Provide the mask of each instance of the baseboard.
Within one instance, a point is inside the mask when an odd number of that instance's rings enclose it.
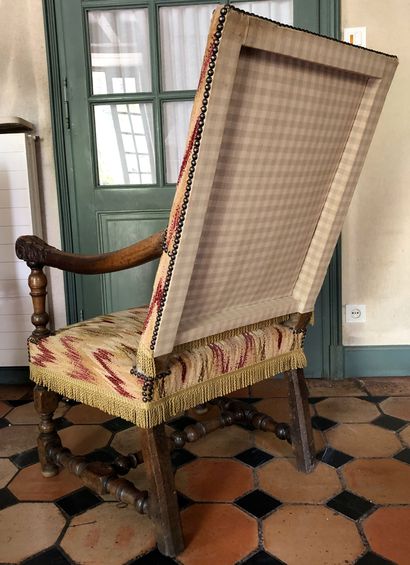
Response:
[[[29,381],[29,368],[26,366],[22,367],[0,367],[0,385],[5,384],[9,385],[12,384],[27,384]]]
[[[410,376],[410,345],[399,345],[395,346],[344,346],[344,374],[345,378],[353,377],[404,376]]]

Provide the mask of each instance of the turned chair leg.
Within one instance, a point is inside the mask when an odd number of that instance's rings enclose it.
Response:
[[[34,406],[40,417],[39,429],[40,433],[37,440],[38,450],[42,473],[44,477],[51,477],[57,475],[60,468],[47,458],[47,450],[52,446],[60,446],[61,443],[53,421],[53,415],[58,406],[59,400],[59,395],[41,386],[37,385],[34,390]]]
[[[149,482],[149,514],[154,524],[156,531],[157,542],[159,551],[166,556],[175,557],[184,550],[184,543],[172,468],[169,443],[165,435],[165,426],[162,424],[151,429],[141,429],[143,457]]]
[[[289,404],[291,419],[291,436],[292,444],[296,457],[296,465],[299,470],[308,473],[314,469],[315,463],[315,452],[312,427],[308,399],[308,391],[304,375],[303,369],[297,369],[285,373],[287,377],[289,386]]]

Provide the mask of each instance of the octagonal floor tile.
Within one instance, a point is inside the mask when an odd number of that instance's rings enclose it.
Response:
[[[318,565],[340,565],[348,563],[354,563],[356,558],[363,552],[364,548],[359,534],[353,522],[322,506],[292,505],[285,505],[276,511],[263,522],[264,545],[265,549],[289,565],[311,564]]]
[[[370,395],[379,396],[410,396],[410,383],[408,378],[398,377],[370,377],[361,379],[362,382],[368,391]]]
[[[68,448],[76,455],[84,455],[107,445],[111,437],[111,432],[98,425],[77,425],[71,426],[59,431],[59,433],[63,446]]]
[[[410,447],[410,425],[407,426],[407,427],[402,430],[399,434],[404,443]]]
[[[9,412],[11,411],[12,407],[8,404],[7,403],[0,400],[0,418],[4,416]]]
[[[38,431],[37,426],[31,425],[22,425],[20,426],[8,426],[0,429],[0,457],[8,457],[34,447],[37,445],[37,439]]]
[[[180,468],[177,472],[175,478],[176,489],[181,492],[193,500],[198,501],[232,501],[253,488],[253,479],[252,470],[248,467],[239,462],[226,459],[215,459],[207,458],[205,459],[198,459]]]
[[[0,400],[19,400],[23,398],[32,394],[33,384],[23,385],[4,385],[2,384],[0,388]]]
[[[82,482],[74,475],[65,469],[61,470],[59,474],[53,477],[45,478],[41,473],[40,463],[37,463],[21,470],[9,485],[9,489],[19,500],[30,501],[53,501],[82,487]]]
[[[292,445],[286,441],[278,439],[274,434],[261,431],[254,431],[252,433],[255,440],[255,444],[258,448],[266,451],[278,457],[293,457],[294,455]],[[315,449],[316,453],[317,453],[323,450],[326,444],[325,439],[322,432],[314,429],[313,433]]]
[[[60,512],[53,504],[47,503],[19,503],[0,511],[0,536],[1,560],[8,563],[19,563],[24,559],[52,545],[56,540],[65,525],[65,520]]]
[[[186,444],[185,448],[198,456],[210,456],[231,457],[254,446],[253,437],[251,432],[237,426],[232,426],[215,431],[195,442]]]
[[[65,415],[66,419],[70,421],[75,424],[101,424],[113,418],[114,417],[96,408],[92,407],[83,404],[79,404],[70,408]]]
[[[289,403],[287,398],[266,398],[254,404],[255,407],[261,412],[266,414],[272,417],[276,422],[283,423],[281,422],[289,423],[290,417]],[[310,411],[313,416],[314,413],[313,406],[310,406]]]
[[[153,525],[148,517],[138,514],[132,506],[121,507],[115,503],[105,502],[99,506],[83,513],[72,520],[61,542],[61,547],[76,563],[99,564],[108,563],[112,565],[122,565],[137,556],[154,548],[155,544]]]
[[[410,465],[393,459],[357,459],[345,465],[342,471],[346,481],[348,489],[353,492],[366,498],[372,502],[379,504],[410,504]]]
[[[358,458],[363,457],[390,457],[399,451],[402,447],[395,433],[393,432],[371,424],[342,424],[326,432],[326,435],[330,445],[334,448]]]
[[[288,394],[288,383],[287,379],[280,379],[276,377],[270,379],[266,379],[251,386],[251,396],[258,398],[258,397],[265,398],[281,398],[279,397],[287,398]]]
[[[183,511],[181,516],[186,547],[184,551],[178,556],[178,560],[184,565],[202,565],[206,564],[223,565],[236,563],[257,548],[258,542],[257,521],[232,505],[224,504],[196,504]]]
[[[328,398],[316,404],[316,410],[319,415],[330,419],[339,422],[358,423],[369,422],[378,417],[380,413],[374,404],[358,398],[348,398],[339,397],[335,398]]]
[[[7,419],[13,424],[39,424],[40,418],[34,407],[34,402],[29,402],[27,403],[16,407],[8,414]],[[55,412],[53,417],[56,418],[62,417],[67,411],[70,407],[66,403],[60,402]]]
[[[404,565],[409,563],[410,549],[410,539],[409,535],[410,529],[410,508],[403,507],[401,508],[380,508],[363,523],[364,531],[371,547],[373,551],[398,564]]]
[[[122,454],[126,455],[130,453],[133,453],[141,449],[140,431],[137,427],[132,427],[125,430],[116,433],[112,442],[111,445],[115,450]]]
[[[391,397],[381,402],[380,406],[384,413],[388,414],[392,416],[406,420],[410,422],[410,397]]]
[[[0,489],[5,487],[17,472],[18,469],[15,466],[9,459],[0,459]]]
[[[318,463],[316,467],[311,473],[307,474],[297,471],[294,460],[290,459],[277,459],[270,462],[257,470],[260,488],[282,502],[315,503],[323,502],[334,496],[342,490],[339,478],[335,469],[323,463]]]

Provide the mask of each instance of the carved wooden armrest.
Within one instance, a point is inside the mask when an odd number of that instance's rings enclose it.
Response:
[[[16,254],[18,258],[26,261],[29,265],[46,266],[54,267],[62,270],[79,274],[98,274],[115,272],[137,266],[160,257],[162,250],[163,232],[158,232],[153,235],[130,246],[114,252],[97,255],[81,255],[63,252],[49,245],[38,237],[26,235],[18,238],[16,242]]]
[[[111,253],[90,256],[67,253],[54,248],[36,236],[22,236],[17,239],[15,248],[17,257],[25,261],[31,270],[28,280],[32,299],[34,312],[30,318],[35,328],[30,339],[38,340],[51,334],[48,326],[49,316],[46,311],[45,304],[47,292],[47,278],[43,271],[44,266],[54,267],[62,270],[79,274],[99,274],[119,271],[140,265],[160,257],[162,252],[163,232],[158,232],[153,235],[130,246]]]

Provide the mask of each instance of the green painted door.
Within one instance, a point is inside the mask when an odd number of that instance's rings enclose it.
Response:
[[[61,109],[64,114],[61,150],[57,156],[57,165],[66,169],[67,186],[60,191],[64,243],[67,249],[84,254],[102,253],[126,246],[166,226],[184,146],[190,111],[197,81],[211,13],[216,3],[202,0],[147,0],[140,2],[125,0],[46,0],[46,18],[54,17],[55,43],[57,54],[49,52],[50,59],[57,56],[58,77],[51,77],[60,82]],[[100,276],[73,276],[67,285],[70,322],[149,302],[156,262],[128,271]],[[316,32],[331,33],[333,0],[256,0],[252,2],[234,2],[244,9]],[[319,376],[323,374],[323,344],[322,317],[329,315],[322,310],[320,301],[316,318],[318,325],[310,337],[311,363],[309,373]]]

